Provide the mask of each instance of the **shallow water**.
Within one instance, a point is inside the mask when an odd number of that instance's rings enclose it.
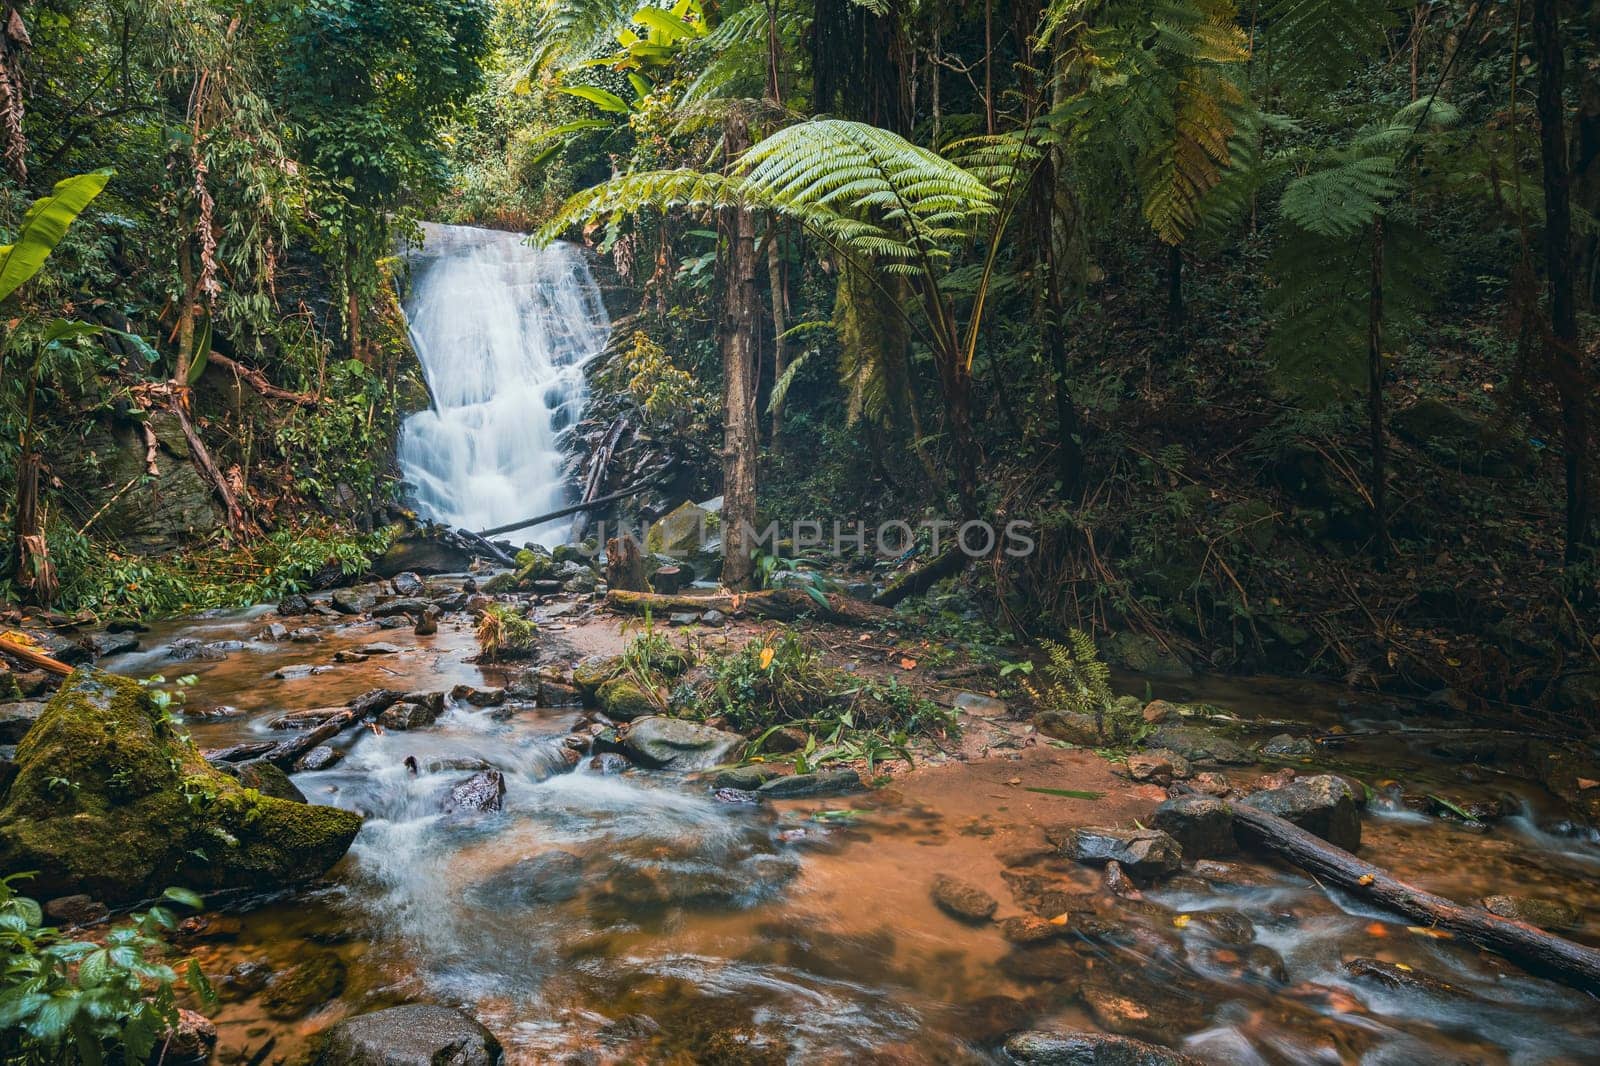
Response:
[[[1010,774],[1053,786],[1103,787],[1105,768],[1087,756],[1036,748],[923,771],[862,797],[746,807],[715,803],[704,785],[666,773],[552,773],[551,747],[582,718],[579,710],[518,707],[510,715],[455,706],[428,731],[345,734],[350,756],[333,770],[295,776],[309,798],[361,811],[368,819],[350,854],[321,887],[229,904],[240,925],[190,945],[215,979],[248,960],[280,970],[328,952],[348,967],[343,993],[301,1019],[268,1018],[259,994],[232,999],[216,1013],[226,1054],[241,1060],[273,1040],[267,1061],[298,1061],[313,1035],[345,1014],[414,999],[461,1004],[497,1032],[513,1062],[997,1062],[1004,1033],[1027,1026],[1110,1024],[1215,1062],[1579,1062],[1600,1060],[1600,1016],[1593,1001],[1458,942],[1434,939],[1293,871],[1245,861],[1210,864],[1130,901],[1105,893],[1096,872],[1038,855],[1021,864],[1008,852],[1051,815],[1094,821],[1098,804],[1020,795]],[[471,631],[449,623],[433,638],[346,621],[328,623],[321,644],[299,645],[250,639],[271,618],[259,611],[201,619],[145,635],[147,649],[108,664],[129,675],[196,673],[190,710],[228,703],[244,713],[226,721],[188,721],[202,747],[273,736],[266,723],[284,710],[339,703],[368,688],[431,689],[504,683],[506,674],[470,664]],[[1382,802],[1386,776],[1442,788],[1465,769],[1430,757],[1409,735],[1345,748],[1338,759],[1376,789],[1362,852],[1423,886],[1463,901],[1503,891],[1565,899],[1587,914],[1579,939],[1600,940],[1600,849],[1591,837],[1550,832],[1555,801],[1525,781],[1495,778],[1522,811],[1483,831]],[[933,907],[928,884],[940,871],[972,880],[1002,900],[998,917],[1021,914],[1045,887],[1074,899],[1110,924],[1040,950],[1012,948],[993,926],[964,926]],[[1213,696],[1243,716],[1290,720],[1298,710],[1318,728],[1417,724],[1378,707],[1339,707],[1336,693],[1306,688],[1291,705],[1272,682],[1255,689],[1231,681]],[[404,759],[478,758],[506,772],[505,811],[471,816],[441,814],[440,796],[467,771],[409,774]],[[1349,976],[1341,964],[1357,956],[1404,964],[1456,988],[1450,995],[1388,988]],[[379,640],[402,651],[290,681],[271,677],[281,666],[330,663],[333,652]],[[220,661],[172,664],[161,649],[178,636],[244,640]],[[552,655],[575,659],[599,627],[548,636]],[[1123,797],[1104,819],[1128,823],[1154,800]],[[1144,1010],[1107,1021],[1119,1001]],[[818,813],[849,807],[845,820]]]

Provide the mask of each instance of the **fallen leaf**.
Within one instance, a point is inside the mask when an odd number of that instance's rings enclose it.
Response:
[[[1173,926],[1180,929],[1185,928],[1191,923],[1191,916],[1187,914],[1179,914],[1172,919]]]
[[[1049,919],[1049,924],[1057,926],[1067,926],[1070,916],[1069,912],[1064,912]]]
[[[1600,780],[1589,779],[1579,777],[1576,782],[1579,789],[1584,791],[1600,787]]]
[[[1454,935],[1448,931],[1430,927],[1408,926],[1407,931],[1416,935],[1442,940],[1454,939]]]
[[[776,651],[772,647],[763,648],[760,657],[760,669],[768,669],[771,665]]]
[[[1402,962],[1397,962],[1393,964],[1395,968],[1407,972],[1412,972],[1412,967]]]
[[[1374,922],[1365,927],[1365,932],[1370,936],[1383,939],[1389,935],[1387,927],[1382,923]]]
[[[1364,886],[1372,884],[1375,880],[1374,874],[1363,874],[1358,880],[1358,884]]]
[[[909,658],[902,658],[899,663],[900,668],[904,670],[912,670],[916,668],[918,664],[916,660]]]

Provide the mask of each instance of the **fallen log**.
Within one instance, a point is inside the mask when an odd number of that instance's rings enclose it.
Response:
[[[862,626],[877,625],[892,617],[892,612],[876,605],[834,593],[824,594],[822,603],[803,590],[784,588],[734,595],[668,595],[612,589],[607,593],[606,604],[613,609],[640,614],[648,609],[655,614],[717,610],[731,616],[741,614],[781,621],[790,621],[808,614],[823,620],[845,625]]]
[[[650,486],[655,479],[646,479],[627,488],[602,496],[590,499],[517,522],[478,531],[475,535],[484,538],[503,534],[526,528],[540,525],[546,522],[598,508],[637,493]]]
[[[5,637],[0,637],[0,652],[8,656],[33,667],[61,676],[71,675],[72,667],[38,651],[27,647]]]
[[[940,555],[918,569],[894,581],[881,593],[872,600],[874,604],[887,608],[896,606],[905,599],[927,592],[941,579],[960,573],[972,559],[958,546],[951,546]]]
[[[287,772],[300,757],[325,741],[364,720],[375,716],[402,699],[403,694],[388,689],[375,689],[356,697],[347,708],[339,710],[313,729],[275,744],[261,757]]]
[[[1254,844],[1351,893],[1392,910],[1424,926],[1442,930],[1524,965],[1529,970],[1594,993],[1600,993],[1600,951],[1559,937],[1531,925],[1500,917],[1475,906],[1463,905],[1422,890],[1280,818],[1243,804],[1230,804],[1236,828],[1247,843]]]
[[[230,372],[247,383],[262,396],[287,401],[301,406],[316,407],[320,400],[314,395],[290,391],[271,384],[262,371],[244,365],[213,350],[208,353],[207,359],[208,363]]]

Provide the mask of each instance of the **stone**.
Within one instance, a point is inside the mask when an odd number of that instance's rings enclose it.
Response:
[[[104,921],[109,917],[109,910],[106,905],[85,894],[75,894],[47,900],[43,906],[43,911],[50,924],[65,927],[82,927],[94,925]]]
[[[1166,749],[1173,751],[1194,763],[1212,763],[1228,765],[1247,765],[1255,762],[1254,756],[1240,745],[1215,731],[1203,726],[1166,724],[1157,728],[1147,740],[1147,747]]]
[[[1353,852],[1359,848],[1361,836],[1360,816],[1350,785],[1343,779],[1334,775],[1317,775],[1298,779],[1282,787],[1255,793],[1242,800],[1244,804],[1285,819],[1343,849]]]
[[[1023,915],[1006,918],[1000,922],[1001,933],[1004,939],[1010,943],[1018,945],[1034,945],[1054,940],[1066,934],[1068,930],[1065,925],[1056,925],[1046,919],[1032,915]]]
[[[450,698],[459,703],[465,703],[479,707],[493,707],[502,705],[508,696],[505,688],[479,688],[464,684],[458,684],[451,689]]]
[[[278,622],[272,622],[257,633],[256,640],[272,643],[286,641],[291,631],[288,626]]]
[[[271,676],[278,680],[298,680],[329,672],[334,668],[326,665],[296,664],[282,667],[274,671]]]
[[[753,792],[769,781],[782,776],[781,771],[768,764],[753,763],[748,765],[726,769],[716,774],[711,783],[714,789],[733,789]]]
[[[650,696],[629,677],[615,677],[602,684],[597,691],[597,700],[602,710],[615,721],[629,721],[656,713],[658,709]]]
[[[382,727],[398,731],[405,731],[427,727],[437,719],[438,713],[420,703],[401,702],[391,705],[378,715],[377,722]]]
[[[675,612],[668,615],[668,625],[676,627],[690,626],[697,624],[700,619],[700,614],[692,612]]]
[[[574,686],[547,680],[539,680],[535,692],[535,697],[540,707],[551,708],[580,707],[583,703],[583,693]]]
[[[163,1043],[158,1046],[157,1058],[163,1065],[169,1063],[175,1066],[199,1066],[210,1061],[215,1052],[219,1034],[214,1024],[202,1014],[185,1008],[178,1008],[178,1021],[176,1026],[169,1030]]]
[[[1141,712],[1142,719],[1148,724],[1160,724],[1171,719],[1177,719],[1180,715],[1180,707],[1166,700],[1155,699],[1145,705]]]
[[[935,878],[930,890],[933,901],[942,911],[962,921],[977,923],[990,921],[998,906],[998,901],[989,893],[967,882],[941,874]]]
[[[492,812],[502,810],[506,787],[504,776],[499,770],[483,770],[452,788],[445,802],[445,812]]]
[[[42,714],[46,706],[45,702],[24,701],[0,705],[0,744],[16,744],[20,743]]]
[[[86,640],[94,657],[102,658],[134,651],[140,647],[140,642],[134,634],[129,632],[114,632],[104,631],[89,635]]]
[[[1051,982],[1054,986],[1053,993],[1069,997],[1081,984],[1088,968],[1085,958],[1072,946],[1064,942],[1017,946],[999,959],[998,966],[1007,976],[1022,982]]]
[[[281,1021],[293,1020],[300,1017],[338,995],[343,989],[346,978],[346,966],[338,956],[330,952],[320,952],[269,979],[263,991],[262,1004],[268,1016]]]
[[[601,685],[615,677],[623,671],[623,663],[620,656],[590,656],[575,664],[572,673],[573,684],[588,698],[593,699]]]
[[[1176,871],[1181,865],[1183,853],[1177,841],[1161,830],[1094,827],[1066,827],[1046,831],[1046,835],[1065,857],[1089,865],[1101,865],[1114,860],[1129,874],[1141,878],[1159,877]]]
[[[171,885],[183,885],[201,890],[244,887],[259,889],[319,877],[345,854],[362,822],[354,812],[251,793],[243,784],[207,763],[191,741],[176,731],[147,688],[130,679],[83,668],[68,678],[17,750],[17,774],[0,809],[0,869],[37,871],[28,888],[42,897],[86,892],[112,905],[152,898]]]
[[[1156,808],[1149,820],[1150,827],[1165,832],[1178,842],[1185,861],[1192,862],[1201,859],[1229,855],[1238,851],[1233,829],[1233,815],[1228,806],[1213,796],[1180,796],[1165,801]]]
[[[1394,990],[1423,993],[1441,998],[1462,999],[1473,999],[1470,992],[1409,967],[1366,957],[1357,957],[1345,961],[1343,967],[1348,974],[1356,979],[1385,986]]]
[[[386,618],[404,615],[413,616],[423,616],[433,607],[432,600],[420,595],[396,598],[376,605],[369,611],[374,618]]]
[[[417,573],[410,571],[401,571],[390,580],[390,584],[396,594],[401,597],[418,597],[425,596],[428,590],[422,579]]]
[[[595,755],[589,762],[590,769],[603,775],[614,775],[623,773],[632,768],[633,764],[622,754],[615,752],[604,752]]]
[[[1083,747],[1098,747],[1108,742],[1109,737],[1096,728],[1096,721],[1092,715],[1074,712],[1058,711],[1043,711],[1036,716],[1035,723],[1039,732],[1050,737]]]
[[[1128,1037],[1098,1032],[1062,1030],[1058,1031],[1025,1031],[1012,1036],[1004,1043],[1005,1051],[1011,1060],[1023,1066],[1201,1066],[1200,1061],[1170,1049]]]
[[[757,791],[764,799],[807,798],[841,795],[859,791],[865,787],[858,772],[851,768],[775,777],[760,785]]]
[[[703,613],[701,617],[701,624],[708,627],[722,627],[726,622],[726,616],[723,612],[713,609]]]
[[[398,654],[404,650],[400,647],[391,643],[381,642],[375,642],[361,646],[358,650],[360,654],[367,656],[382,656]]]
[[[1274,757],[1299,758],[1313,756],[1316,752],[1315,745],[1308,739],[1285,733],[1274,736],[1263,743],[1260,748],[1261,754]]]
[[[1217,797],[1227,796],[1232,790],[1232,784],[1223,774],[1212,772],[1204,772],[1194,776],[1189,784],[1201,793]]]
[[[1390,418],[1395,432],[1421,446],[1439,460],[1464,470],[1496,477],[1506,477],[1531,470],[1537,463],[1536,455],[1526,442],[1499,425],[1493,415],[1431,396],[1394,411]]]
[[[686,557],[700,550],[709,538],[707,534],[707,522],[710,512],[691,503],[685,502],[652,524],[646,534],[645,547],[650,553],[661,553],[676,557]]]
[[[1177,753],[1164,749],[1155,749],[1128,755],[1126,766],[1130,779],[1137,782],[1152,782],[1163,785],[1190,777],[1193,772],[1187,759]]]
[[[746,743],[742,736],[686,720],[659,716],[649,716],[632,721],[619,743],[620,751],[636,762],[649,768],[688,771],[707,769],[727,761],[731,755]]]
[[[441,1006],[419,1004],[390,1008],[349,1018],[332,1027],[326,1035],[316,1066],[499,1066],[503,1057],[500,1043],[484,1026],[462,1012]]]
[[[1188,680],[1194,676],[1194,670],[1182,656],[1164,646],[1153,637],[1139,633],[1124,632],[1115,634],[1101,642],[1101,650],[1107,662],[1139,675],[1160,680]]]
[[[387,593],[380,585],[368,585],[353,588],[334,590],[328,604],[340,614],[356,616],[370,612]]]
[[[992,719],[1006,717],[1009,713],[1009,706],[1005,701],[985,695],[963,691],[955,697],[954,709],[976,717]]]
[[[369,656],[356,651],[352,651],[347,649],[342,649],[334,653],[333,662],[340,664],[351,664],[360,663],[368,661]]]
[[[254,759],[241,762],[224,764],[218,768],[238,779],[245,788],[254,790],[265,796],[302,803],[307,802],[306,797],[292,782],[284,771],[274,764],[263,759]]]
[[[469,889],[470,898],[476,903],[501,909],[520,909],[568,901],[578,896],[583,886],[583,859],[577,854],[560,850],[550,850],[519,860]]]
[[[344,752],[326,745],[320,745],[313,748],[298,759],[294,765],[295,772],[313,772],[330,769],[344,758]]]
[[[319,643],[322,639],[321,635],[314,627],[300,627],[290,631],[289,640],[294,643],[307,644]]]
[[[1493,895],[1483,899],[1480,904],[1491,913],[1503,918],[1523,922],[1548,930],[1575,930],[1582,926],[1582,916],[1577,909],[1564,902],[1513,895]]]
[[[278,603],[276,609],[279,615],[289,617],[308,614],[312,613],[312,604],[307,596],[297,593],[286,596]]]

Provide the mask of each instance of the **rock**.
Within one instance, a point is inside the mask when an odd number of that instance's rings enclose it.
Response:
[[[299,680],[304,678],[329,672],[334,668],[324,665],[296,664],[279,668],[272,673],[272,678],[279,680]]]
[[[1009,1059],[1025,1066],[1200,1066],[1199,1061],[1175,1051],[1128,1037],[1089,1031],[1026,1031],[1009,1037],[1004,1046]]]
[[[1156,699],[1145,705],[1141,712],[1142,719],[1148,724],[1160,724],[1170,719],[1175,720],[1179,717],[1180,713],[1178,706],[1165,700]]]
[[[46,706],[44,702],[23,701],[0,705],[0,744],[16,744],[20,743],[42,714]]]
[[[1441,980],[1415,970],[1410,967],[1366,957],[1357,957],[1346,961],[1343,965],[1346,972],[1356,979],[1383,985],[1391,989],[1410,992],[1418,992],[1442,998],[1463,999],[1473,998],[1471,993]]]
[[[1067,934],[1069,929],[1064,925],[1056,925],[1043,918],[1032,915],[1024,915],[1006,918],[1000,922],[1001,933],[1004,939],[1010,943],[1018,945],[1034,945],[1051,941]]]
[[[253,759],[242,762],[222,764],[219,768],[237,779],[245,788],[254,790],[265,796],[306,804],[307,800],[299,788],[295,786],[284,771],[274,764],[263,759]]]
[[[1126,633],[1114,634],[1100,645],[1106,662],[1142,676],[1164,680],[1186,680],[1194,677],[1194,670],[1182,656],[1164,646],[1154,638],[1144,634]]]
[[[272,975],[271,967],[263,962],[253,961],[245,961],[236,965],[217,982],[217,991],[220,999],[227,1001],[237,1001],[255,994],[263,988]]]
[[[649,583],[655,592],[662,595],[676,595],[689,585],[691,581],[690,572],[676,565],[669,565],[658,568],[649,578]]]
[[[86,640],[90,650],[95,658],[102,658],[137,650],[141,646],[138,638],[131,632],[107,632],[92,633]]]
[[[628,727],[619,744],[621,752],[640,764],[651,768],[690,771],[706,769],[727,761],[729,756],[746,743],[742,736],[686,720],[656,716],[635,719]]]
[[[396,594],[401,597],[421,597],[427,595],[427,588],[421,577],[417,573],[410,571],[403,571],[395,575],[390,581],[391,586]]]
[[[693,625],[699,622],[701,616],[697,613],[691,612],[675,612],[668,615],[668,625],[676,627],[680,627]]]
[[[200,1066],[210,1061],[215,1052],[218,1036],[216,1026],[202,1014],[185,1008],[178,1008],[178,1024],[168,1031],[163,1041],[157,1046],[156,1059],[164,1065],[170,1062],[174,1066]]]
[[[964,881],[941,874],[935,878],[931,888],[931,896],[936,905],[946,913],[960,920],[974,923],[990,921],[998,906],[998,901],[987,892]]]
[[[761,803],[761,796],[755,791],[724,787],[713,790],[712,797],[716,802],[737,805],[757,805]]]
[[[615,752],[604,752],[594,756],[590,761],[589,768],[603,775],[614,775],[623,773],[632,768],[632,763],[622,754]]]
[[[424,616],[433,605],[432,601],[420,595],[391,599],[372,607],[370,613],[375,618],[386,618],[404,615],[413,616]]]
[[[351,664],[364,662],[368,661],[369,657],[359,652],[342,649],[334,653],[333,662],[340,664]]]
[[[480,812],[501,811],[506,788],[504,776],[499,770],[484,770],[452,788],[445,802],[445,812],[475,811]]]
[[[718,610],[713,609],[703,613],[701,617],[701,624],[708,627],[722,627],[726,622],[726,617],[724,613]]]
[[[294,593],[287,596],[278,603],[276,610],[279,615],[289,617],[308,614],[312,613],[312,604],[308,597],[298,593]]]
[[[1129,755],[1126,762],[1129,777],[1135,782],[1152,782],[1163,785],[1190,777],[1192,772],[1189,762],[1182,756],[1167,749],[1154,749]]]
[[[1183,853],[1177,841],[1163,831],[1096,827],[1067,827],[1046,831],[1047,838],[1057,845],[1063,855],[1080,863],[1099,865],[1115,860],[1131,875],[1142,878],[1158,877],[1176,871],[1181,865]]]
[[[1189,915],[1188,929],[1201,931],[1211,939],[1228,946],[1241,947],[1252,943],[1255,937],[1255,929],[1248,917],[1241,912],[1231,909],[1221,909],[1195,912]]]
[[[329,952],[320,952],[269,979],[263,991],[262,1005],[269,1017],[284,1021],[296,1019],[338,995],[343,989],[346,978],[346,966],[338,956]]]
[[[976,717],[992,719],[1006,717],[1009,713],[1009,707],[1006,702],[992,697],[970,692],[962,692],[955,697],[954,704],[955,709]]]
[[[1492,913],[1503,918],[1523,922],[1548,930],[1574,930],[1582,926],[1582,917],[1577,909],[1564,902],[1512,895],[1493,895],[1483,899],[1480,905]]]
[[[1098,747],[1106,743],[1110,738],[1096,728],[1096,723],[1093,715],[1064,711],[1043,711],[1034,718],[1037,729],[1047,736],[1083,747]]]
[[[583,885],[583,859],[577,855],[563,850],[550,850],[519,860],[469,889],[472,900],[483,905],[504,909],[522,909],[567,901],[577,897]]]
[[[400,654],[404,649],[394,644],[383,642],[375,642],[360,646],[359,653],[365,656],[382,656]]]
[[[1158,727],[1147,740],[1147,747],[1170,750],[1195,763],[1215,763],[1229,765],[1246,765],[1256,761],[1251,753],[1235,742],[1206,727],[1201,726],[1168,724]]]
[[[334,590],[329,601],[331,607],[340,614],[355,616],[369,613],[387,593],[380,585],[368,585],[353,588]]]
[[[721,771],[712,779],[712,788],[717,789],[733,789],[753,792],[769,781],[782,776],[780,771],[768,764],[755,763]]]
[[[1232,785],[1224,775],[1212,771],[1195,775],[1190,783],[1193,788],[1205,794],[1218,797],[1224,796],[1232,791]]]
[[[601,685],[615,677],[623,671],[623,664],[620,656],[591,656],[582,660],[574,666],[572,673],[573,684],[582,691],[587,698],[594,698]]]
[[[1492,415],[1436,398],[1426,398],[1391,413],[1391,423],[1395,432],[1420,445],[1438,460],[1464,470],[1496,477],[1507,477],[1530,470],[1537,464],[1536,456],[1528,444],[1499,426]]]
[[[579,707],[583,704],[583,693],[574,686],[547,680],[540,680],[535,691],[535,697],[540,707],[551,708]]]
[[[1343,849],[1353,852],[1359,848],[1361,835],[1360,815],[1350,786],[1341,778],[1334,775],[1317,775],[1296,780],[1282,787],[1256,793],[1241,801],[1250,806],[1285,819]]]
[[[1158,806],[1149,819],[1150,827],[1165,832],[1179,843],[1184,860],[1191,862],[1201,859],[1234,854],[1237,850],[1231,810],[1220,800],[1210,796],[1181,796],[1166,801]]]
[[[628,677],[615,677],[602,684],[597,691],[597,701],[608,716],[617,721],[629,721],[656,713],[658,709],[648,694]]]
[[[93,652],[85,642],[81,642],[60,631],[49,629],[28,629],[23,631],[43,653],[69,666],[79,665],[89,662],[93,657]]]
[[[1308,739],[1285,733],[1274,736],[1260,746],[1260,753],[1268,756],[1297,758],[1313,756],[1316,752],[1315,745]]]
[[[271,643],[286,641],[291,631],[289,627],[280,622],[274,622],[269,624],[256,634],[256,640]]]
[[[501,1044],[485,1027],[461,1012],[441,1006],[419,1004],[391,1008],[349,1018],[327,1032],[316,1066],[498,1066],[502,1061]]]
[[[452,688],[450,695],[451,699],[479,707],[491,707],[503,705],[507,696],[507,690],[503,688],[479,688],[464,684],[458,684]]]
[[[149,690],[130,679],[84,669],[69,677],[17,750],[18,773],[0,810],[0,869],[37,871],[29,890],[45,896],[84,892],[113,904],[152,898],[173,884],[202,889],[242,887],[261,888],[318,877],[344,855],[362,822],[353,812],[248,793],[241,783],[211,766],[152,703]]]
[[[294,765],[295,772],[314,772],[330,769],[344,759],[344,752],[326,745],[320,745],[313,748],[298,759]]]
[[[314,627],[300,627],[290,631],[289,640],[294,643],[307,644],[319,643],[322,639],[321,635]]]
[[[378,724],[385,728],[400,731],[424,728],[434,723],[440,713],[421,703],[409,702],[398,702],[385,709],[377,717]]]
[[[865,787],[857,771],[850,769],[835,770],[775,777],[759,786],[758,791],[764,799],[834,796],[859,791]]]
[[[43,906],[44,914],[51,924],[66,927],[82,927],[94,925],[104,921],[109,917],[109,910],[106,905],[85,894],[73,894],[48,900]]]
[[[676,557],[687,557],[699,551],[708,540],[707,523],[710,512],[691,503],[684,502],[651,525],[645,536],[645,549],[652,553],[660,553]]]
[[[0,803],[4,802],[5,797],[18,772],[16,761],[16,747],[12,745],[0,745]]]
[[[1007,976],[1022,982],[1050,982],[1055,986],[1052,991],[1057,995],[1070,996],[1078,989],[1088,968],[1085,959],[1074,947],[1064,943],[1046,943],[1016,947],[1000,958],[997,965]]]

